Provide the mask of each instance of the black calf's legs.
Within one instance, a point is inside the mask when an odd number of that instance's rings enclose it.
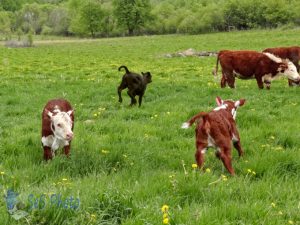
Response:
[[[132,90],[128,90],[127,93],[130,97],[131,98],[131,102],[130,106],[135,105],[137,102],[135,98],[135,95],[133,91]]]

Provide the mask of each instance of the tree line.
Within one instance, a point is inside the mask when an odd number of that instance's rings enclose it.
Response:
[[[29,33],[36,34],[70,36],[99,37],[108,37],[132,35],[155,34],[171,34],[176,33],[195,34],[222,31],[226,31],[234,29],[240,30],[258,28],[295,27],[300,25],[300,0],[243,0],[12,0],[0,0],[0,31],[2,35],[8,37],[13,34],[21,35]]]

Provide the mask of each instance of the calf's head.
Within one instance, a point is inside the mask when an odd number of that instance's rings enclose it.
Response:
[[[279,62],[279,66],[277,71],[285,76],[290,79],[296,82],[300,81],[300,77],[296,67],[291,61],[287,60],[283,60],[280,64]]]
[[[67,111],[69,112],[64,112],[59,110],[55,110],[53,113],[47,110],[46,111],[47,114],[51,120],[51,129],[54,134],[56,138],[63,140],[67,140],[68,141],[72,140],[73,137],[72,126],[73,123],[71,117],[70,117],[73,112],[73,110]]]
[[[143,79],[145,82],[147,84],[152,82],[152,76],[150,72],[144,72],[146,73],[141,72],[143,76]]]
[[[223,100],[219,97],[216,97],[216,102],[218,106],[215,110],[218,109],[224,109],[230,112],[235,120],[236,116],[236,114],[238,107],[243,106],[246,100],[245,99],[241,99],[236,101],[230,100]]]

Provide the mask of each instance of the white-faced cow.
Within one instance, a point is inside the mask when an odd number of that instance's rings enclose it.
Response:
[[[232,168],[231,157],[232,141],[235,148],[237,149],[239,156],[243,156],[243,152],[240,141],[239,133],[236,126],[235,120],[237,109],[245,103],[245,98],[237,101],[227,100],[223,100],[219,97],[217,97],[216,100],[218,106],[210,112],[201,112],[193,117],[188,121],[182,125],[182,128],[188,128],[195,122],[197,123],[195,131],[196,133],[196,152],[195,157],[199,168],[202,168],[204,163],[204,155],[208,147],[212,147],[216,148],[216,156],[221,159],[225,167],[230,174],[234,175],[234,169]]]
[[[264,82],[268,90],[270,87],[271,81],[281,76],[285,76],[290,79],[296,82],[300,80],[300,77],[295,66],[292,62],[287,59],[282,59],[277,57],[272,54],[268,53],[262,53],[254,51],[235,51],[223,50],[218,53],[216,68],[213,75],[217,75],[218,65],[219,61],[222,68],[222,72],[221,87],[223,88],[228,84],[230,88],[235,88],[235,77],[242,79],[256,79],[259,88],[261,89],[265,86],[263,84]]]
[[[70,147],[71,141],[73,137],[74,117],[74,112],[69,102],[63,99],[55,99],[49,101],[44,108],[42,114],[42,143],[44,151],[44,159],[47,160],[51,159],[55,155],[55,151],[59,148],[64,148],[64,153],[68,156],[70,152]]]
[[[300,54],[300,47],[298,46],[292,46],[290,47],[284,47],[268,48],[264,50],[263,51],[263,52],[267,52],[277,56],[283,59],[289,59],[296,67],[299,74],[300,66],[299,67]],[[300,85],[300,83],[299,81],[297,82],[290,79],[288,80],[289,86],[291,86]]]

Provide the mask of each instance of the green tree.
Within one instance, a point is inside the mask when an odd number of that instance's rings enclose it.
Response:
[[[151,8],[150,1],[148,0],[114,0],[113,2],[114,10],[114,14],[117,19],[119,26],[124,27],[127,29],[129,35],[133,35],[135,31],[137,31],[144,27],[145,23],[150,20],[152,19],[150,12],[151,12]]]
[[[6,36],[7,38],[11,33],[11,22],[9,12],[4,11],[0,11],[0,32],[1,34]]]
[[[41,9],[41,5],[37,4],[38,3],[35,3],[31,4],[25,4],[22,8],[18,13],[18,17],[17,21],[18,27],[21,27],[24,32],[27,33],[31,30],[36,34],[40,34],[42,30],[42,27],[47,19],[47,16],[45,12]]]
[[[89,33],[93,37],[95,37],[96,33],[101,31],[103,23],[104,13],[104,12],[101,7],[101,4],[98,3],[93,1],[91,1],[87,3],[81,8],[80,15],[81,13],[80,21],[85,31]]]

